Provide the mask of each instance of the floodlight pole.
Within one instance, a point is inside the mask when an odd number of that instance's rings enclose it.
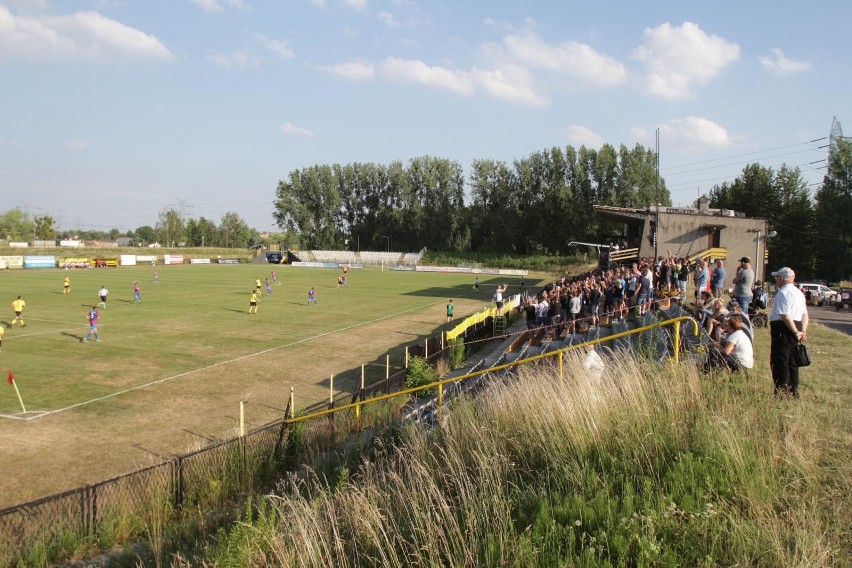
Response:
[[[654,263],[656,263],[658,258],[658,248],[660,227],[659,220],[659,209],[660,205],[659,186],[659,128],[656,129],[655,173],[655,190],[656,210],[655,221],[654,244]]]

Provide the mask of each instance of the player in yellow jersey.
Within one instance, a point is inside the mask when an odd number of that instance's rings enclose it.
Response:
[[[20,295],[18,298],[12,302],[13,311],[15,312],[15,317],[11,323],[10,327],[14,325],[16,321],[20,323],[21,327],[25,327],[25,323],[22,316],[22,313],[26,305],[25,301],[24,301]]]
[[[63,290],[63,295],[69,295],[70,293],[70,280],[69,276],[64,277]]]
[[[257,306],[259,302],[258,296],[258,292],[256,290],[251,292],[250,301],[249,314],[258,314],[258,308]]]

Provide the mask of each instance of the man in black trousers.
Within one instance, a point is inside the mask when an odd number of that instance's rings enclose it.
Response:
[[[770,362],[776,396],[787,395],[798,398],[799,373],[794,361],[794,352],[798,343],[807,339],[807,330],[809,322],[809,316],[804,295],[793,283],[795,279],[795,272],[788,266],[771,273],[776,281],[777,291],[770,316],[771,347]]]

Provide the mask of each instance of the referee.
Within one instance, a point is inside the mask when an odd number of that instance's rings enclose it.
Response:
[[[770,274],[775,278],[777,290],[770,315],[770,326],[771,342],[770,363],[776,396],[787,395],[798,398],[799,373],[794,361],[794,352],[798,342],[806,340],[809,317],[804,294],[794,285],[795,273],[790,267],[784,267]]]

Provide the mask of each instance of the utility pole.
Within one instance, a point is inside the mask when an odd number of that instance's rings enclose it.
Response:
[[[656,130],[656,142],[655,159],[656,163],[655,174],[655,184],[656,212],[654,240],[654,261],[656,264],[658,257],[658,249],[660,225],[659,224],[659,208],[660,204],[659,185],[659,136],[659,126]]]

